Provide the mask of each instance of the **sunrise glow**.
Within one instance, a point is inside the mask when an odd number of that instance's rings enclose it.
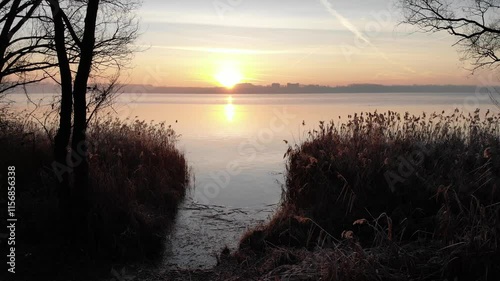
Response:
[[[242,81],[243,77],[240,70],[239,69],[236,65],[232,64],[226,64],[222,66],[221,67],[215,75],[215,79],[220,85],[225,87],[229,89],[233,88],[234,86]]]

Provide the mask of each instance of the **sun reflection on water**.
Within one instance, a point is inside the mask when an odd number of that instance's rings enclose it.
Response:
[[[228,96],[227,99],[227,103],[224,108],[224,112],[226,117],[226,119],[228,122],[232,122],[234,120],[236,112],[236,109],[234,105],[233,104],[233,100],[232,96]]]

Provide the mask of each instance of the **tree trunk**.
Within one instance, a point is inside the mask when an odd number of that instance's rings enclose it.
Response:
[[[71,205],[69,177],[69,169],[71,163],[68,163],[68,148],[71,134],[73,101],[72,100],[72,76],[65,43],[65,28],[58,1],[51,1],[51,11],[53,15],[54,27],[54,38],[58,59],[61,82],[61,97],[59,127],[54,142],[54,156],[56,164],[54,168],[59,181],[58,191],[59,207],[64,229],[70,230],[71,213],[70,209]]]
[[[87,237],[88,231],[87,226],[88,222],[89,194],[89,166],[87,156],[87,142],[86,138],[87,122],[87,114],[86,94],[88,81],[90,74],[92,63],[95,40],[95,34],[97,14],[99,5],[99,0],[89,0],[88,2],[85,20],[85,24],[83,37],[80,48],[80,59],[75,79],[73,91],[74,107],[74,123],[72,143],[72,158],[77,162],[74,168],[75,192],[74,218],[82,228],[79,233]]]

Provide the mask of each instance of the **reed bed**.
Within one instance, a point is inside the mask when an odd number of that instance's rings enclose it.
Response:
[[[189,184],[189,168],[182,152],[178,150],[176,144],[178,137],[172,128],[162,123],[155,124],[137,120],[119,120],[106,115],[91,123],[88,130],[89,149],[90,203],[88,217],[88,248],[83,252],[84,246],[72,244],[65,235],[69,226],[61,217],[57,193],[58,179],[52,168],[54,126],[48,121],[45,126],[23,115],[4,112],[0,116],[0,165],[6,169],[7,165],[15,165],[17,173],[16,209],[19,222],[17,228],[18,239],[23,242],[19,254],[19,267],[24,269],[20,276],[30,279],[35,276],[52,280],[89,280],[94,278],[86,275],[99,272],[99,267],[105,267],[111,262],[124,262],[158,258],[162,254],[167,234],[174,221],[178,206],[182,201]],[[88,268],[84,264],[90,261],[95,264]],[[5,183],[5,179],[0,182],[0,188]]]
[[[90,213],[94,239],[98,242],[97,249],[108,248],[120,256],[131,258],[138,256],[154,257],[162,253],[167,232],[175,218],[178,206],[185,196],[189,178],[189,169],[184,155],[176,147],[177,135],[173,129],[163,123],[154,124],[139,120],[122,120],[108,116],[93,123],[89,130],[90,148],[89,160],[90,170],[92,205]]]
[[[263,259],[267,262],[266,273],[262,272],[262,280],[288,276],[286,280],[445,280],[499,280],[500,266],[492,261],[499,259],[500,224],[500,115],[477,110],[473,113],[466,113],[456,110],[451,114],[440,113],[424,114],[418,116],[393,112],[365,112],[353,115],[345,122],[320,122],[318,129],[309,132],[307,140],[294,146],[290,145],[286,153],[287,169],[281,207],[269,223],[251,230],[242,237],[239,251],[233,255],[240,262],[256,269],[263,268]],[[286,250],[297,257],[294,262],[284,267],[275,253]],[[312,266],[314,273],[307,273]]]

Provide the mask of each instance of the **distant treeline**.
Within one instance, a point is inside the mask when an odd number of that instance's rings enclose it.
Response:
[[[127,93],[187,93],[191,94],[238,93],[255,93],[268,94],[291,93],[475,93],[476,91],[487,92],[499,92],[500,86],[451,85],[389,85],[367,84],[355,84],[343,86],[333,86],[309,85],[293,84],[289,83],[284,85],[276,84],[265,86],[245,83],[237,85],[232,89],[228,89],[223,87],[158,87],[150,85],[131,84],[123,86],[121,91]],[[58,91],[55,85],[49,84],[26,85],[26,91],[29,93],[53,93]],[[24,89],[17,89],[16,92],[20,93],[24,93]]]

